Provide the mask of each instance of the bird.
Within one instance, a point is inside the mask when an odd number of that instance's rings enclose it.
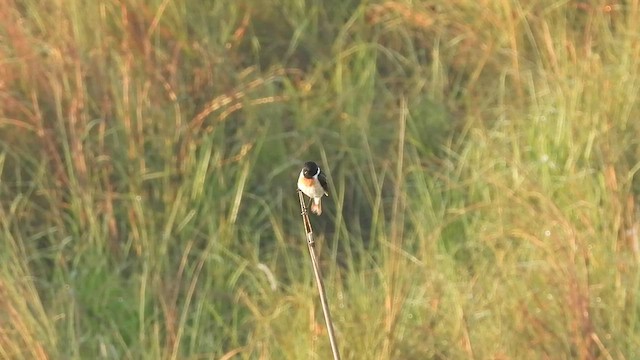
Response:
[[[328,196],[328,187],[326,177],[321,171],[319,165],[312,161],[308,161],[304,165],[300,173],[297,184],[299,190],[303,192],[306,196],[310,197],[312,201],[311,206],[311,212],[319,216],[322,214],[322,210],[321,201],[323,196]]]

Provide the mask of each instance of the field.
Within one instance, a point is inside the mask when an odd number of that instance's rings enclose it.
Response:
[[[316,160],[329,178],[330,196],[323,201],[324,215],[311,217],[342,359],[640,359],[640,174],[640,1],[456,0],[415,1],[295,0],[185,1],[157,0],[0,0],[0,359],[330,359],[331,354],[300,217],[295,181],[304,161]]]

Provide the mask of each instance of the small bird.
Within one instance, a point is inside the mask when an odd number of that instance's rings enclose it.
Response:
[[[323,195],[328,197],[328,188],[325,175],[321,172],[320,167],[314,162],[310,161],[305,163],[303,168],[300,173],[297,184],[298,188],[306,195],[312,199],[311,212],[321,216],[322,210],[321,201]]]

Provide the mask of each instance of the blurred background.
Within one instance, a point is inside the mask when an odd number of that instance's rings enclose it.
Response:
[[[324,215],[311,217],[342,358],[346,359],[640,359],[640,285],[637,201],[640,163],[640,12],[638,0],[603,1],[493,0],[374,1],[272,0],[205,1],[139,0],[66,1],[0,0],[0,359],[328,359],[330,349],[308,258],[295,184],[304,160],[317,161],[329,178],[330,196],[323,201]]]

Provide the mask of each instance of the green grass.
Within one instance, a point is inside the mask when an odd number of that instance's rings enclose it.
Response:
[[[329,176],[331,188],[323,216],[312,218],[339,346],[344,359],[631,359],[640,357],[640,260],[638,234],[640,79],[640,8],[637,0],[602,5],[582,2],[454,1],[244,1],[192,4],[170,1],[39,2],[6,0],[0,10],[0,182],[0,359],[325,359],[331,356],[300,221],[295,181],[303,161],[316,159]]]

